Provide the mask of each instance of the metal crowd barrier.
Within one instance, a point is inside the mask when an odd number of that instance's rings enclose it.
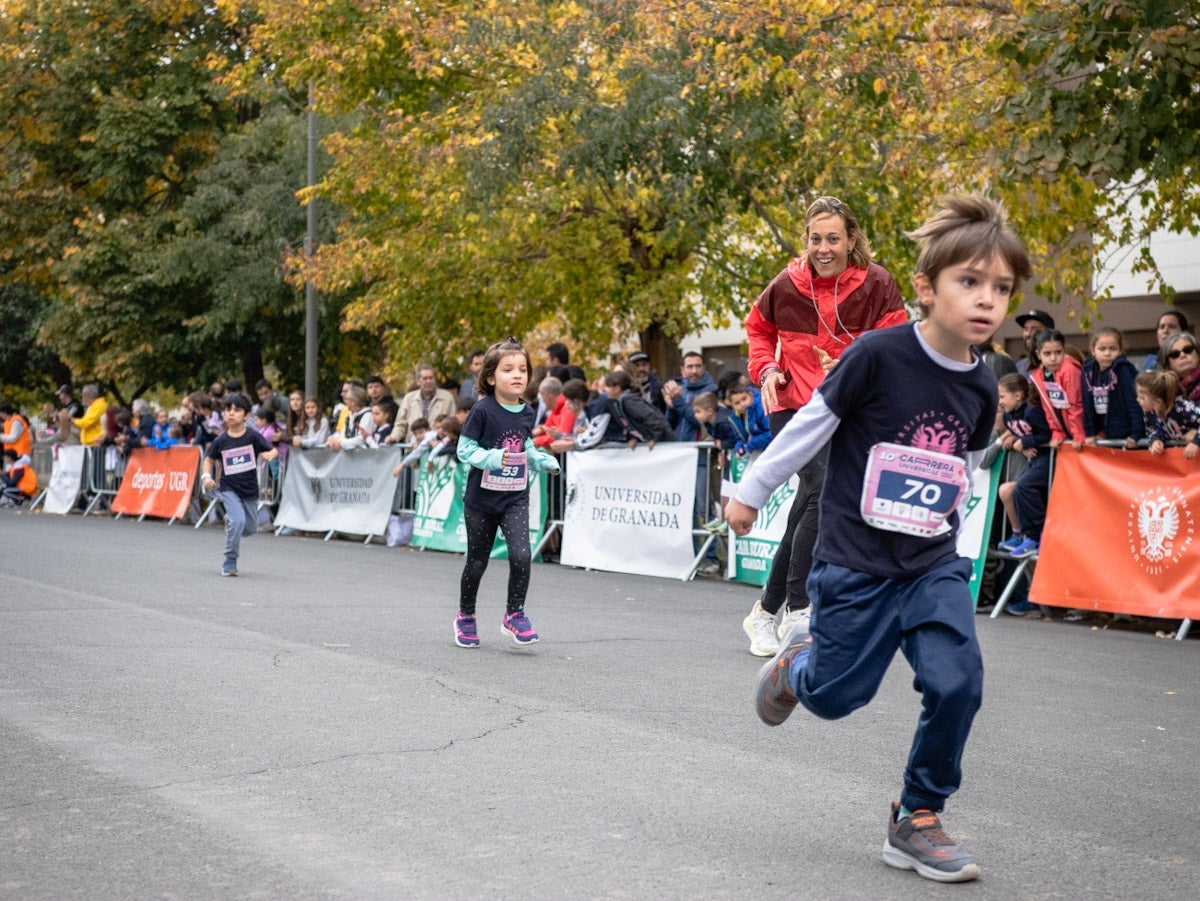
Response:
[[[85,463],[86,481],[85,496],[89,499],[83,515],[88,516],[102,503],[107,503],[111,508],[111,500],[118,492],[127,464],[127,459],[116,446],[98,447],[85,447]]]

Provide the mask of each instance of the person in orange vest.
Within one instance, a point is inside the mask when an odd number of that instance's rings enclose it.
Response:
[[[4,457],[4,470],[0,477],[2,500],[8,504],[21,504],[35,495],[37,488],[37,477],[29,456],[20,454],[11,448],[6,448],[3,453]]]
[[[2,443],[4,450],[13,449],[18,456],[28,456],[32,454],[32,433],[27,419],[17,411],[13,405],[7,402],[0,405],[0,421],[3,425]]]

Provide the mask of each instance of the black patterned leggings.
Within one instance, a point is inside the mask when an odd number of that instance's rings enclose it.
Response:
[[[530,581],[531,565],[531,549],[529,539],[529,503],[527,493],[522,501],[513,504],[501,515],[487,513],[467,507],[463,510],[467,534],[467,555],[460,586],[460,611],[463,615],[474,616],[478,589],[487,568],[498,528],[506,540],[509,565],[509,574],[506,613],[513,613],[523,609]]]

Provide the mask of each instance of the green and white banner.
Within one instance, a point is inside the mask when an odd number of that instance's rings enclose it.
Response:
[[[973,598],[977,603],[989,545],[989,539],[999,484],[1004,463],[1005,455],[1001,452],[989,469],[976,469],[972,474],[972,491],[967,503],[966,512],[960,525],[957,541],[958,554],[973,559],[973,570],[970,585]]]
[[[729,552],[727,574],[728,579],[760,586],[765,584],[770,572],[772,561],[785,532],[789,511],[798,489],[799,479],[794,475],[771,495],[767,503],[760,511],[751,531],[745,537],[739,537],[729,531]],[[740,480],[741,472],[736,470],[730,474],[735,482]]]
[[[412,546],[464,554],[467,548],[466,531],[463,513],[463,500],[469,467],[449,457],[443,456],[434,461],[431,469],[425,462],[420,465],[416,481]],[[536,547],[544,532],[547,515],[547,480],[544,473],[536,473],[530,486],[530,547]],[[506,547],[502,534],[498,533],[491,557],[506,557]]]

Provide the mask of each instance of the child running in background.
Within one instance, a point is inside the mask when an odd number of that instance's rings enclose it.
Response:
[[[997,415],[996,379],[971,348],[986,341],[1002,323],[1017,283],[1031,275],[1027,252],[1007,226],[1000,205],[979,196],[949,198],[932,218],[909,235],[922,245],[913,281],[924,318],[918,323],[869,332],[855,339],[813,395],[750,468],[725,512],[731,529],[744,536],[775,489],[829,443],[829,466],[820,503],[820,530],[808,583],[813,610],[809,626],[795,625],[759,675],[755,695],[756,713],[768,725],[782,724],[798,703],[820,718],[838,719],[867,704],[877,691],[898,648],[913,667],[923,706],[909,756],[900,801],[893,804],[883,847],[884,862],[941,882],[977,879],[980,867],[942,828],[938,813],[960,784],[962,752],[982,698],[983,670],[969,583],[973,565],[955,550],[960,507],[970,495],[969,477],[983,457]]]
[[[1117,328],[1103,327],[1092,332],[1090,344],[1091,358],[1084,363],[1082,369],[1082,394],[1085,443],[1094,447],[1099,439],[1116,440],[1124,439],[1127,449],[1137,448],[1138,439],[1145,437],[1145,426],[1141,410],[1136,399],[1135,380],[1138,374],[1136,367],[1124,356],[1124,341],[1121,333]]]
[[[1186,441],[1184,456],[1188,459],[1194,459],[1200,451],[1200,406],[1186,398],[1181,391],[1178,377],[1172,372],[1161,370],[1154,370],[1138,374],[1136,381],[1136,395],[1138,404],[1144,412],[1146,430],[1150,440],[1149,451],[1155,455],[1162,455],[1168,441]]]
[[[257,468],[258,460],[273,461],[278,455],[277,449],[257,431],[246,428],[252,405],[246,394],[235,392],[225,398],[224,415],[225,430],[210,445],[202,463],[202,485],[206,492],[218,486],[213,476],[214,467],[219,459],[221,467],[219,495],[226,514],[226,538],[221,576],[237,577],[241,537],[255,534],[258,526],[258,502],[260,493]]]
[[[1051,447],[1056,448],[1065,442],[1071,442],[1077,449],[1086,437],[1083,422],[1081,364],[1067,353],[1064,336],[1056,330],[1046,329],[1039,332],[1034,338],[1034,351],[1039,363],[1030,369],[1029,378],[1039,392],[1039,404],[1045,413],[1052,432]]]
[[[534,446],[531,434],[536,413],[523,399],[532,366],[526,349],[512,337],[488,348],[476,381],[479,398],[471,409],[457,444],[458,459],[470,466],[463,502],[468,548],[461,580],[459,611],[455,619],[455,645],[467,648],[479,646],[476,618],[476,601],[480,583],[487,567],[498,528],[507,542],[509,569],[506,610],[501,631],[522,646],[539,640],[524,610],[531,572],[531,551],[529,537],[529,475],[531,471],[558,471],[556,458]]]
[[[1016,481],[1001,483],[998,494],[1012,528],[1012,536],[997,546],[1017,559],[1037,554],[1044,525],[1049,490],[1051,457],[1049,446],[1051,431],[1045,415],[1039,406],[1029,402],[1029,381],[1018,373],[1010,373],[999,380],[998,389],[1005,430],[999,441],[1005,449],[1022,454],[1029,460],[1029,465]]]

